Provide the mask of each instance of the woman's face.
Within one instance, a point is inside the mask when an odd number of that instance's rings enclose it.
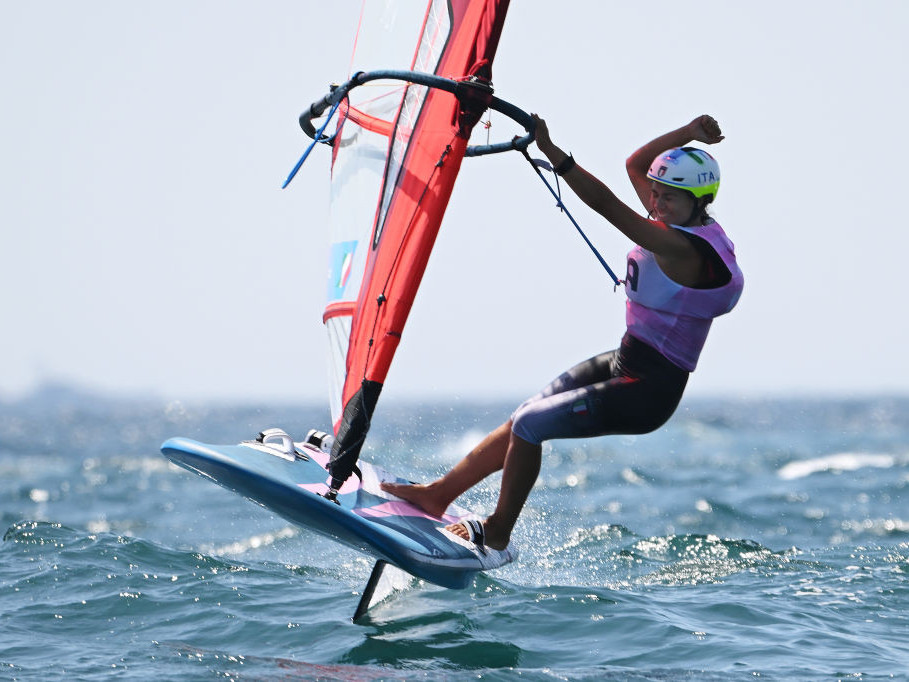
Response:
[[[696,199],[689,192],[662,184],[654,181],[652,184],[650,197],[651,201],[651,217],[668,224],[685,225],[693,215],[696,205]]]

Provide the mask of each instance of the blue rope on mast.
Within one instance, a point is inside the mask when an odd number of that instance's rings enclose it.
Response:
[[[340,99],[331,108],[324,122],[317,132],[314,138],[290,173],[282,186],[282,189],[286,188],[294,178],[314,147],[317,143],[327,141],[323,134],[330,121],[340,104]]]
[[[615,274],[603,257],[584,232],[562,201],[560,193],[553,189],[551,185],[540,171],[538,163],[531,158],[525,148],[521,151],[532,167],[537,175],[544,183],[557,202],[557,207],[564,212],[595,256],[614,282],[616,288],[623,283]]]

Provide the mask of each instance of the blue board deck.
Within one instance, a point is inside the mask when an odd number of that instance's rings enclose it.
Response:
[[[410,503],[390,495],[378,488],[381,481],[407,482],[365,462],[360,463],[362,479],[354,475],[340,489],[336,503],[321,496],[328,489],[327,454],[309,444],[293,443],[286,437],[283,443],[250,441],[236,445],[209,445],[185,438],[170,438],[161,447],[162,453],[176,464],[201,475],[277,513],[292,522],[398,567],[417,577],[447,588],[466,588],[477,572],[499,567],[515,559],[517,553],[510,548],[502,551],[480,548],[443,529],[445,525],[478,516],[456,505],[450,505],[443,517],[434,517]]]

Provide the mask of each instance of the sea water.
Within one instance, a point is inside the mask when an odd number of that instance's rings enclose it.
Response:
[[[371,568],[371,560],[303,529],[167,461],[158,451],[161,441],[176,434],[210,442],[235,443],[275,425],[301,438],[310,427],[326,428],[329,414],[322,406],[196,405],[104,397],[54,389],[0,405],[0,679],[153,679],[546,680],[909,679],[909,398],[882,397],[847,400],[686,399],[673,419],[656,434],[547,443],[541,476],[514,534],[521,558],[506,568],[478,576],[466,590],[446,590],[406,577],[356,625],[350,620]],[[445,405],[380,403],[364,458],[417,481],[440,474],[507,416],[513,405],[455,401]],[[486,513],[494,506],[497,476],[460,498],[465,505]]]

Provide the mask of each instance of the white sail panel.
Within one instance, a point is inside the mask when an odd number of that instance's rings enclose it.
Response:
[[[326,319],[325,323],[329,338],[329,402],[331,410],[332,423],[336,423],[341,417],[342,394],[346,364],[347,353],[351,328],[352,315],[338,315]]]
[[[341,391],[347,372],[346,362],[352,318],[366,270],[370,250],[378,237],[373,228],[382,224],[414,125],[426,93],[424,86],[405,86],[399,81],[377,81],[351,92],[347,101],[342,103],[334,149],[330,203],[330,245],[325,320],[329,336],[329,399],[333,423],[337,423],[342,409]],[[413,0],[380,2],[364,1],[352,65],[381,65],[385,68],[415,68],[433,73],[451,28],[447,0],[433,0],[426,12],[414,12]]]

